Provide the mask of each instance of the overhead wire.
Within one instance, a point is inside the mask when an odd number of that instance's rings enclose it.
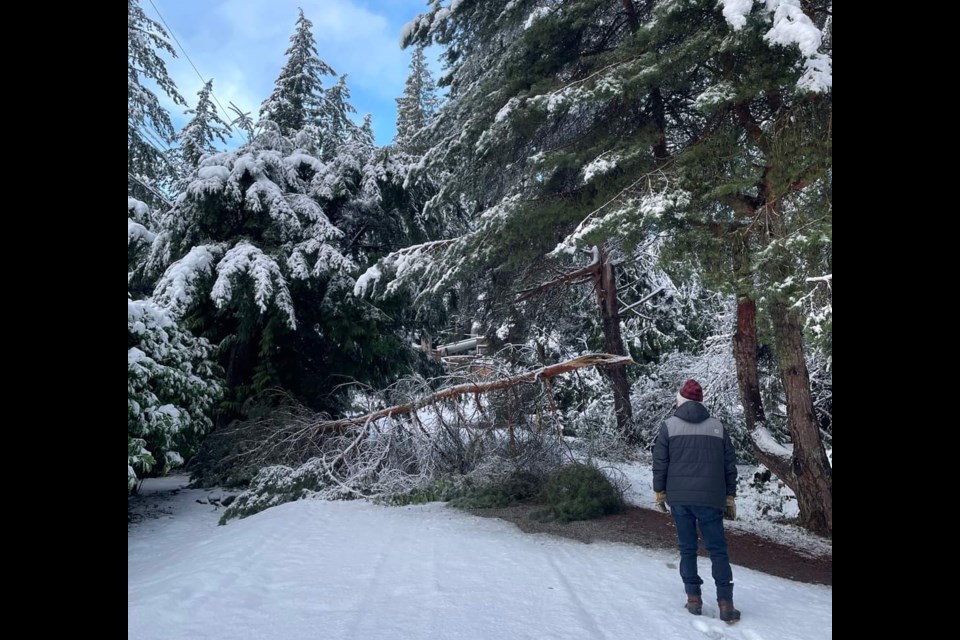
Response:
[[[148,0],[163,24],[165,26],[187,60],[203,83],[206,84],[207,81],[200,72],[189,56],[172,29],[163,17],[153,0]],[[230,116],[226,109],[221,104],[211,88],[210,94],[229,122]],[[227,123],[228,130],[232,131],[232,127]]]

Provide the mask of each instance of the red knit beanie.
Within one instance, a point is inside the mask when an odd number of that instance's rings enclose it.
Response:
[[[679,392],[681,396],[687,399],[699,402],[703,402],[703,393],[701,385],[693,379],[688,379],[684,384]]]

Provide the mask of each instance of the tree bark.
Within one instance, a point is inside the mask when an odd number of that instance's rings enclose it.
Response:
[[[815,416],[810,388],[809,376],[804,357],[802,342],[802,327],[797,313],[789,308],[784,301],[776,300],[771,306],[778,361],[785,392],[788,418],[793,444],[792,474],[800,510],[801,525],[821,535],[832,535],[832,471],[823,446]]]
[[[741,295],[738,300],[737,309],[737,326],[734,338],[734,355],[739,389],[744,410],[746,428],[751,437],[754,452],[759,461],[785,482],[793,488],[791,458],[784,456],[779,456],[763,448],[760,444],[763,440],[761,431],[766,430],[767,424],[760,391],[758,369],[758,346],[756,322],[756,303],[749,295]]]
[[[635,33],[639,27],[639,20],[633,0],[621,0],[621,3],[626,13],[628,24],[632,33]]]
[[[766,429],[767,422],[760,392],[758,361],[759,348],[756,323],[757,309],[752,292],[753,287],[747,236],[739,235],[733,237],[733,262],[737,291],[736,328],[733,344],[733,349],[739,390],[744,411],[745,426],[751,437],[754,452],[760,462],[790,486],[791,462],[787,456],[779,456],[761,447],[761,431]]]
[[[601,266],[596,275],[596,287],[600,309],[606,352],[620,356],[626,356],[620,330],[619,306],[614,269],[605,248],[600,248]],[[622,365],[609,367],[608,372],[613,390],[615,413],[619,432],[626,435],[629,421],[632,417],[632,408],[630,402],[630,387],[624,361]]]

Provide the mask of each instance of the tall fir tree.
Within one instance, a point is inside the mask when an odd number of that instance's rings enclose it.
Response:
[[[423,150],[423,143],[419,143],[414,139],[435,117],[439,107],[436,84],[428,68],[423,47],[419,46],[414,48],[410,64],[410,72],[407,78],[402,96],[396,99],[397,105],[397,129],[395,143],[400,149],[413,153]]]
[[[325,145],[318,106],[326,103],[317,83],[295,85],[312,91],[293,98],[278,90],[295,86],[283,79],[299,64],[308,76],[319,64],[303,53],[317,51],[302,11],[275,97],[265,102],[265,113],[252,140],[236,150],[203,155],[180,199],[161,219],[149,259],[150,272],[158,279],[152,297],[176,318],[218,347],[226,379],[226,401],[220,424],[238,414],[243,401],[267,387],[282,387],[313,407],[333,410],[343,398],[333,390],[345,377],[381,383],[405,362],[402,344],[383,327],[382,314],[352,296],[358,239],[363,235],[365,219],[375,218],[378,211],[372,133],[349,122],[343,141],[323,160]],[[344,83],[339,93],[345,101],[350,95]]]
[[[272,93],[261,105],[260,118],[269,120],[277,124],[282,135],[289,136],[303,129],[305,125],[315,123],[321,111],[323,94],[322,75],[336,75],[333,69],[319,57],[312,29],[313,25],[300,8],[294,34],[290,38],[290,47],[285,51],[286,61],[277,79]]]
[[[174,142],[175,131],[169,114],[161,104],[156,93],[144,84],[142,80],[150,80],[175,103],[186,106],[186,102],[167,72],[166,65],[160,53],[166,53],[176,58],[176,54],[168,39],[168,34],[160,24],[146,16],[138,0],[128,0],[128,195],[155,208],[165,205],[164,189],[170,186],[175,177],[174,166],[167,147]]]
[[[225,145],[231,132],[230,125],[221,118],[212,99],[213,78],[200,89],[196,107],[185,111],[188,115],[193,114],[193,118],[187,123],[177,136],[181,157],[187,171],[191,171],[195,169],[204,154],[216,151],[214,143],[218,140]]]
[[[347,75],[339,76],[337,83],[325,92],[319,108],[317,122],[322,138],[322,157],[326,160],[333,158],[344,143],[357,141],[358,127],[349,116],[357,111],[350,101],[350,91],[346,81]]]

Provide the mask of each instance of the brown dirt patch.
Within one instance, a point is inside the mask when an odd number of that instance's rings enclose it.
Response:
[[[529,517],[530,513],[543,507],[535,505],[518,505],[499,509],[471,509],[466,511],[478,516],[499,518],[514,523],[524,532],[556,535],[584,542],[605,541],[633,544],[640,546],[676,550],[676,536],[672,517],[650,509],[629,507],[621,513],[593,520],[566,523],[533,521]],[[784,578],[807,583],[832,585],[832,557],[816,556],[747,532],[727,529],[726,533],[729,555],[734,564]],[[709,557],[701,544],[700,555]]]

